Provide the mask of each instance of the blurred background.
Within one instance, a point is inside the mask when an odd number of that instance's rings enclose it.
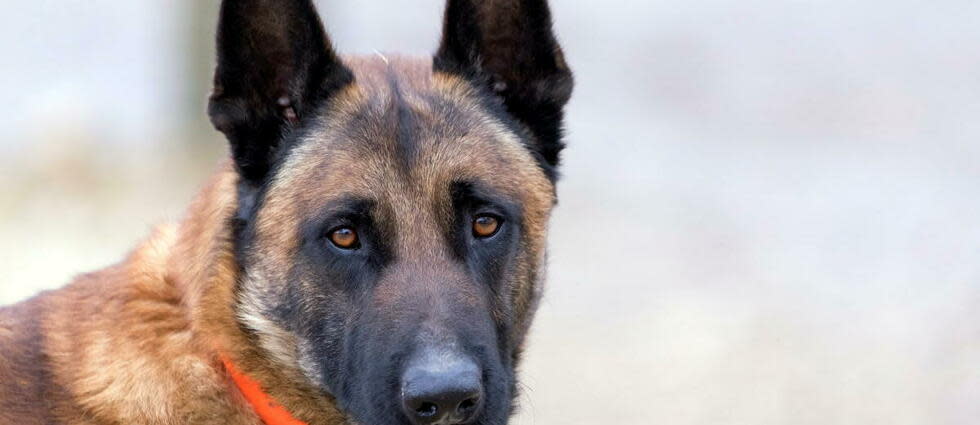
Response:
[[[637,0],[613,2],[552,0],[557,30],[578,81],[568,115],[568,144],[552,228],[549,286],[525,355],[519,424],[976,424],[980,414],[980,14],[976,0],[913,1]],[[0,21],[0,261],[0,304],[17,302],[40,290],[61,286],[75,274],[114,263],[158,222],[176,218],[225,153],[224,141],[208,124],[204,111],[211,70],[217,0],[36,0],[5,3]],[[437,46],[442,0],[382,1],[322,1],[318,5],[336,45],[345,53],[399,52],[430,54]]]

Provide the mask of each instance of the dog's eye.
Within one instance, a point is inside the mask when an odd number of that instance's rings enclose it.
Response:
[[[330,236],[329,236],[332,243],[336,246],[343,249],[355,249],[358,245],[358,237],[356,231],[350,227],[341,227],[331,231]]]
[[[500,219],[491,215],[484,214],[476,217],[473,221],[472,228],[474,236],[478,238],[487,238],[494,235],[499,230],[500,224]]]

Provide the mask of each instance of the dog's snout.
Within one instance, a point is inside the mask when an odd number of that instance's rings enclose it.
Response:
[[[471,423],[483,406],[483,389],[480,367],[468,357],[453,353],[424,353],[410,361],[402,378],[401,398],[404,412],[413,423],[419,425],[459,425]]]

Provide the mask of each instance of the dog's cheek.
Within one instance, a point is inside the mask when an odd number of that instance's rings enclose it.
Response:
[[[347,317],[351,307],[342,301],[347,297],[335,296],[321,299],[322,303],[315,308],[311,309],[306,316],[297,320],[302,323],[308,323],[309,327],[303,330],[302,341],[299,348],[301,360],[301,367],[306,375],[319,387],[335,396],[339,395],[341,383],[346,379],[342,354],[347,343],[345,339]]]
[[[272,276],[260,272],[258,267],[254,267],[246,272],[246,277],[239,286],[238,303],[236,314],[238,321],[257,336],[259,344],[271,357],[274,361],[286,366],[294,366],[298,362],[296,348],[296,335],[291,330],[287,322],[283,322],[274,312],[276,307],[273,301],[279,299],[275,286],[270,284]]]
[[[326,383],[324,382],[321,365],[316,356],[314,345],[309,339],[301,338],[298,345],[299,356],[299,366],[302,372],[307,379],[316,386],[323,388],[327,387]]]

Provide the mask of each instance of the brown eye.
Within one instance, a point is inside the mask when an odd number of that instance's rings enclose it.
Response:
[[[335,229],[331,232],[330,237],[331,242],[337,247],[345,249],[353,249],[357,247],[358,239],[357,234],[354,229],[347,227],[343,227]]]
[[[482,215],[476,217],[473,222],[473,235],[479,238],[486,238],[494,235],[498,231],[500,224],[499,218],[489,215]]]

